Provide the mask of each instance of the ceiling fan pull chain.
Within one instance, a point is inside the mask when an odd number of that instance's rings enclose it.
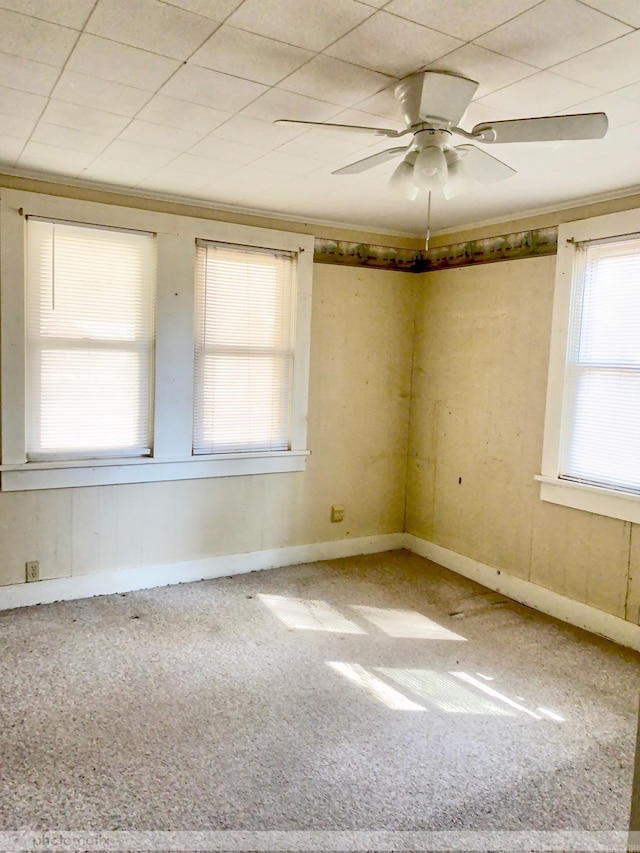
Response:
[[[428,192],[427,211],[427,226],[425,242],[425,250],[429,250],[430,230],[431,208],[431,191]]]

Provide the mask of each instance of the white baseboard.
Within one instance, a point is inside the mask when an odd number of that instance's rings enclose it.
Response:
[[[404,547],[409,550],[525,605],[573,625],[584,629],[635,650],[640,650],[640,627],[620,618],[604,612],[528,581],[516,577],[496,568],[410,534],[405,534]]]
[[[39,582],[0,586],[0,610],[137,590],[228,576],[254,571],[291,565],[405,548],[521,603],[566,622],[636,650],[640,650],[640,627],[624,620],[574,600],[411,534],[396,533],[351,539],[345,539],[166,564],[45,580]]]
[[[117,571],[44,580],[37,582],[0,586],[0,610],[124,592],[234,575],[247,572],[309,562],[395,550],[403,547],[405,534],[395,533],[350,539],[346,539],[237,554],[219,556],[190,561],[126,569]]]

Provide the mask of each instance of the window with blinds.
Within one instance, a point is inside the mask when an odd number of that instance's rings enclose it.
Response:
[[[294,353],[294,318],[296,253],[198,241],[196,248],[196,324],[193,453],[200,454],[288,450],[290,446],[290,430]]]
[[[628,237],[587,242],[577,246],[567,357],[560,471],[561,478],[627,491],[640,492],[640,235]]]
[[[155,240],[152,234],[40,220],[29,217],[27,224],[27,365],[26,388],[27,458],[31,460],[64,459],[111,456],[142,456],[150,454],[152,438],[152,389],[154,332]]]

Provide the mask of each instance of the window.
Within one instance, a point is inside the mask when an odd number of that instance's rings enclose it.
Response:
[[[637,213],[629,212],[562,226],[559,233],[559,250],[546,418],[541,497],[546,500],[633,521],[640,520],[640,271],[640,233],[640,219]]]
[[[570,321],[561,461],[561,477],[614,488],[640,492],[640,311],[640,238],[585,242],[577,247],[573,305]]]
[[[65,223],[29,219],[27,223],[27,373],[26,390],[27,456],[28,460],[91,457],[114,455],[139,456],[151,454],[151,399],[155,270],[155,245],[153,235],[72,225]]]
[[[313,249],[313,237],[216,221],[3,189],[0,193],[0,277],[1,487],[3,491],[301,471],[305,469]]]
[[[194,452],[199,454],[221,452],[286,450],[289,446],[290,407],[294,354],[293,306],[294,302],[295,256],[289,252],[280,252],[199,241],[197,248],[196,275],[196,342],[194,420]]]

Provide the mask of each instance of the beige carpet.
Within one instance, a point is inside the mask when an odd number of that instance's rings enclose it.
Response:
[[[638,689],[636,657],[632,653],[526,609],[405,551],[287,568],[224,579],[0,613],[0,829],[148,830],[253,829],[625,829],[628,817]]]

